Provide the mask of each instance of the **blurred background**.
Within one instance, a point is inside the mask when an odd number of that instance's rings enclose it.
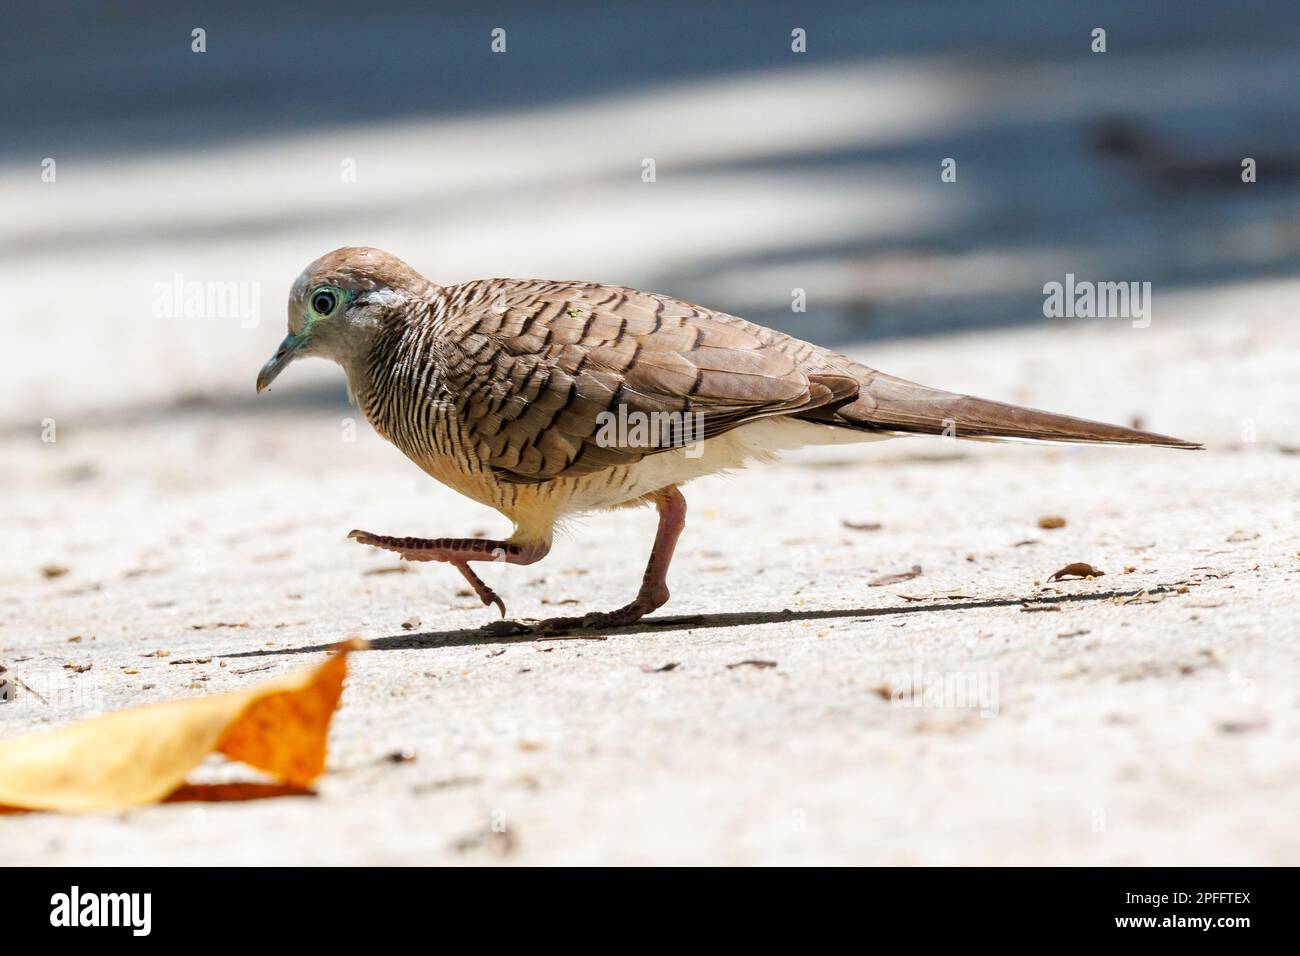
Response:
[[[0,735],[132,704],[247,687],[358,633],[375,643],[357,662],[330,741],[332,774],[322,800],[263,801],[234,808],[108,817],[15,817],[0,839],[13,862],[429,862],[509,852],[522,861],[1294,863],[1300,834],[1278,807],[1300,796],[1295,620],[1300,620],[1300,323],[1300,19],[1295,2],[884,2],[425,3],[135,2],[4,3],[0,18],[0,372],[0,663],[37,692],[2,705]],[[691,525],[673,564],[671,622],[600,643],[502,644],[478,629],[495,618],[450,570],[355,546],[348,528],[406,535],[503,536],[503,518],[429,479],[360,421],[334,365],[303,361],[257,397],[254,376],[285,334],[285,295],[303,267],[333,247],[379,245],[443,284],[489,275],[595,280],[672,294],[810,338],[913,381],[1205,441],[1207,452],[904,441],[816,450],[767,468],[690,486]],[[641,573],[655,517],[641,509],[597,516],[566,531],[543,567],[487,570],[515,617],[534,618],[619,606]],[[999,720],[956,708],[890,707],[880,695],[922,660],[927,672],[1002,676]],[[1044,318],[1044,285],[1077,281],[1152,283],[1144,318]],[[1080,560],[1108,573],[1098,581],[1049,582],[1052,571]],[[505,807],[517,846],[484,826]],[[900,590],[869,582],[924,568]],[[400,769],[383,755],[410,749],[422,757]],[[1020,605],[1056,591],[1063,604]]]
[[[380,245],[442,283],[492,275],[591,279],[674,294],[843,348],[882,339],[1043,322],[1043,285],[1072,273],[1081,279],[1153,282],[1155,326],[1182,321],[1169,295],[1300,272],[1300,24],[1294,3],[979,2],[733,3],[170,3],[9,5],[0,16],[0,257],[4,286],[3,424],[27,430],[45,416],[83,421],[211,404],[251,408],[255,371],[283,334],[286,289],[309,260],[341,244]],[[342,376],[316,362],[283,379],[277,402],[342,403]],[[1242,158],[1258,161],[1258,183],[1241,183]],[[1117,348],[1135,340],[1126,322],[1114,321]],[[956,159],[957,182],[941,182],[943,159]],[[1091,52],[1095,27],[1106,29],[1106,53]],[[791,311],[793,289],[805,290],[807,312]],[[806,52],[793,52],[793,30],[804,30]]]

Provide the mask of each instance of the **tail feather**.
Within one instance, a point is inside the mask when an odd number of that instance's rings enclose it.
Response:
[[[1120,426],[934,389],[869,369],[856,401],[811,413],[809,417],[856,429],[926,434],[944,434],[967,439],[1002,439],[1081,443],[1149,445],[1190,449],[1204,448],[1201,443]]]

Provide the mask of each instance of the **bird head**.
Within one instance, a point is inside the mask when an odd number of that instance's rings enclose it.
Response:
[[[425,299],[435,286],[399,259],[379,249],[347,246],[329,253],[310,264],[293,283],[288,302],[288,334],[258,373],[256,386],[259,394],[295,359],[312,356],[334,359],[347,369],[364,358],[378,331],[389,321]]]

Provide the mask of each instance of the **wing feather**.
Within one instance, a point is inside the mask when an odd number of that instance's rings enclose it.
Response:
[[[672,298],[595,284],[489,280],[493,288],[479,298],[487,304],[456,317],[444,334],[443,384],[451,393],[487,462],[503,480],[529,482],[586,474],[633,462],[687,442],[715,436],[759,418],[844,404],[857,398],[858,384],[853,376],[807,372],[783,344],[792,341],[740,319]],[[601,425],[621,420],[658,422],[663,428],[622,432]],[[684,414],[702,424],[702,433],[680,427]]]

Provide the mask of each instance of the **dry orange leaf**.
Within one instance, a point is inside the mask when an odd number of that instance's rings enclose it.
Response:
[[[320,665],[244,691],[176,701],[118,711],[52,731],[0,741],[0,807],[78,812],[111,810],[162,801],[183,785],[187,774],[210,753],[218,752],[269,774],[290,787],[305,787],[324,771],[328,727],[342,691],[348,651],[365,645],[351,640]]]

